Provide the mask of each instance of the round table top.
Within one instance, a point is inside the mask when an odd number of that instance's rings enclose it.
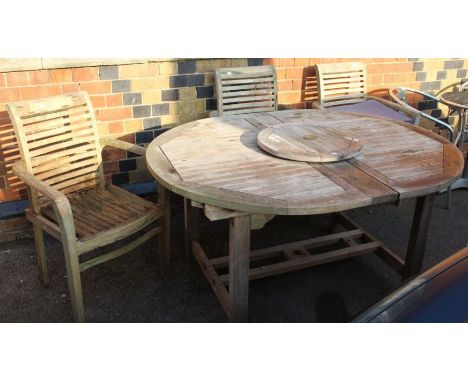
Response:
[[[334,162],[344,160],[358,155],[363,146],[357,138],[350,137],[338,130],[330,126],[317,126],[310,120],[302,122],[293,122],[266,128],[260,131],[257,137],[257,143],[262,149],[275,156],[288,159],[306,162]]]
[[[416,196],[421,196],[443,189],[459,177],[463,168],[463,157],[459,150],[449,141],[422,128],[409,124],[361,114],[322,110],[304,109],[249,114],[203,119],[176,127],[157,137],[147,148],[146,160],[149,171],[165,188],[194,201],[232,210],[279,215],[296,215],[329,213]],[[336,128],[348,135],[360,140],[363,146],[360,155],[344,161],[329,163],[314,163],[293,161],[272,156],[257,146],[257,135],[261,130],[278,124],[311,121],[317,126]]]
[[[467,109],[468,107],[468,91],[456,91],[452,92],[448,92],[444,93],[440,96],[442,100],[451,105],[455,107]]]

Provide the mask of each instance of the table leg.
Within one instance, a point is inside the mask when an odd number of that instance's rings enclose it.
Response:
[[[160,266],[161,278],[166,280],[170,265],[170,252],[171,248],[170,235],[171,237],[170,228],[170,223],[171,219],[170,216],[171,212],[170,203],[170,191],[166,189],[160,184],[158,184],[158,203],[165,214],[160,218],[160,225],[162,229],[159,235],[159,244]]]
[[[417,198],[413,219],[409,243],[408,245],[406,258],[402,276],[404,280],[419,273],[420,273],[426,246],[432,211],[435,194],[431,194]]]
[[[230,307],[230,321],[235,322],[246,322],[248,318],[248,304],[249,282],[249,264],[250,242],[250,215],[229,218],[230,227],[229,238],[229,285]]]
[[[192,241],[200,241],[199,223],[200,213],[200,209],[192,206],[190,199],[184,198],[184,204],[185,226],[185,249],[186,259],[188,259],[192,253]]]

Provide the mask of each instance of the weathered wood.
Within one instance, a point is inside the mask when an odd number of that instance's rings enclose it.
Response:
[[[449,104],[453,107],[458,108],[468,109],[468,92],[466,91],[456,91],[452,92],[446,92],[442,94],[441,94],[440,98],[444,101]]]
[[[229,317],[231,310],[231,299],[228,292],[213,267],[210,263],[205,253],[200,245],[198,241],[192,241],[192,250],[193,254],[206,278],[208,279],[209,283],[222,306],[225,311]]]
[[[417,274],[421,271],[423,259],[427,242],[435,194],[430,194],[426,196],[420,197],[416,201],[415,209],[408,246],[403,273],[403,278],[406,279]]]
[[[34,236],[38,261],[39,268],[40,274],[40,279],[43,286],[48,287],[50,283],[47,266],[47,261],[44,241],[43,232],[41,228],[37,223],[33,225],[34,232]]]
[[[249,282],[248,272],[249,268],[250,238],[250,216],[240,216],[229,219],[230,232],[229,235],[229,284],[230,312],[229,317],[232,322],[243,322],[247,321],[248,315],[248,304]]]
[[[151,238],[157,235],[161,232],[161,227],[156,227],[140,236],[136,239],[130,243],[122,247],[87,261],[80,264],[80,272],[84,271],[96,265],[103,263],[121,256],[133,250]]]
[[[159,236],[159,250],[160,268],[161,276],[163,279],[167,278],[170,266],[171,235],[170,217],[171,215],[170,196],[170,192],[164,188],[161,184],[158,184],[158,205],[162,212],[162,217],[160,220],[161,233]]]
[[[192,253],[192,241],[200,241],[199,219],[200,221],[200,209],[193,206],[190,200],[185,198],[184,201],[184,214],[185,218],[184,222],[185,226],[185,251],[186,258],[187,260]]]
[[[230,256],[208,260],[197,252],[196,257],[213,286],[222,281],[229,282],[229,310],[232,320],[245,320],[247,316],[248,277],[249,261],[268,259],[272,262],[275,255],[286,256],[283,264],[255,270],[252,277],[257,278],[362,254],[374,252],[399,272],[403,269],[402,260],[380,242],[367,233],[355,228],[348,234],[339,233],[322,238],[249,252],[248,238],[253,215],[308,215],[342,211],[352,208],[394,201],[407,197],[442,189],[459,175],[463,166],[462,158],[456,147],[445,139],[413,125],[356,113],[340,113],[317,110],[287,110],[280,111],[204,119],[175,128],[154,140],[148,147],[146,157],[149,170],[163,186],[191,200],[199,212],[202,207],[207,216],[213,220],[230,218]],[[361,154],[352,159],[334,163],[318,164],[285,160],[268,155],[259,148],[256,141],[258,132],[281,123],[311,123],[319,128],[333,128],[362,142]],[[319,255],[307,255],[308,250],[320,243],[335,243],[344,242],[347,247]],[[229,276],[217,276],[215,270],[229,266]],[[187,239],[194,249],[199,247],[198,240]]]
[[[167,188],[191,200],[219,208],[250,213],[273,215],[308,215],[329,213],[417,196],[444,189],[460,176],[463,166],[463,158],[458,149],[444,138],[410,124],[356,113],[342,113],[309,109],[270,112],[267,117],[259,113],[201,120],[175,128],[155,139],[148,147],[147,158],[148,170]],[[360,155],[345,161],[330,163],[325,165],[286,160],[266,154],[256,143],[258,132],[281,123],[298,123],[309,122],[315,126],[323,128],[331,127],[359,140],[363,146]]]
[[[374,253],[383,261],[397,272],[400,274],[402,274],[404,268],[405,262],[400,256],[388,247],[369,232],[364,230],[347,216],[343,214],[337,214],[337,223],[341,225],[345,228],[349,230],[360,229],[363,233],[363,238],[368,242],[374,242],[379,244],[379,248]]]
[[[352,257],[375,252],[380,247],[379,243],[369,242],[370,243],[357,244],[353,246],[345,248],[330,251],[316,255],[294,256],[284,261],[251,269],[249,272],[249,280],[253,281],[259,279],[311,267]],[[224,275],[219,278],[225,283],[229,280],[227,275]]]
[[[417,111],[393,102],[377,97],[371,96],[367,94],[367,76],[365,64],[361,62],[346,62],[348,63],[318,64],[315,66],[317,78],[318,94],[318,100],[313,102],[312,107],[318,109],[332,108],[336,106],[349,105],[354,104],[368,100],[374,100],[384,105],[389,108],[407,115],[418,123],[420,118],[421,113]]]
[[[326,246],[337,243],[341,240],[351,239],[355,239],[359,238],[363,235],[363,231],[359,229],[352,229],[347,231],[331,234],[310,239],[303,240],[261,249],[252,251],[250,253],[250,262],[262,260],[278,255],[285,251],[293,251],[299,247],[306,249],[311,249],[319,247]],[[210,259],[210,264],[212,264],[214,268],[219,268],[229,266],[229,256],[222,256]]]
[[[367,92],[366,72],[364,63],[358,62],[350,62],[348,63],[324,64],[318,64],[315,66],[317,78],[318,92],[318,102],[322,107],[326,107],[358,102],[363,100]]]
[[[255,112],[261,112],[277,110],[277,102],[276,75],[274,66],[264,66],[229,68],[221,68],[215,69],[215,80],[216,84],[218,108],[217,115],[221,116],[241,114]]]
[[[249,215],[251,220],[251,229],[254,230],[262,228],[272,219],[274,218],[274,215],[260,214],[251,214],[244,212],[235,211],[217,207],[206,204],[201,204],[204,211],[206,217],[211,221],[223,220],[239,216]]]
[[[5,219],[0,219],[0,243],[3,242],[15,241],[15,240],[26,237],[30,237],[33,235],[33,231],[31,223],[24,217],[12,217]]]
[[[257,142],[260,147],[271,154],[282,158],[307,162],[332,162],[341,161],[358,155],[362,149],[362,145],[359,140],[342,133],[338,130],[329,126],[317,127],[311,122],[304,122],[300,123],[289,123],[263,129],[257,136]]]
[[[98,135],[96,119],[87,93],[76,93],[43,99],[8,104],[7,109],[13,124],[22,159],[13,165],[13,171],[27,186],[31,209],[26,212],[26,218],[34,224],[34,228],[39,267],[43,284],[49,284],[42,230],[48,233],[63,243],[74,320],[84,322],[84,312],[80,271],[126,253],[158,233],[162,232],[164,247],[162,262],[169,264],[169,198],[164,198],[164,208],[144,200],[126,191],[111,185],[106,187],[102,168],[101,145]],[[128,245],[79,265],[79,255],[128,237],[162,217],[161,228],[154,228]],[[144,148],[114,139],[104,139],[101,144],[114,146],[142,155],[146,154]]]

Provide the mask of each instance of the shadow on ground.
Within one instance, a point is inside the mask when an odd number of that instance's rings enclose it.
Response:
[[[87,322],[227,322],[226,317],[194,259],[185,260],[183,236],[183,209],[180,200],[173,205],[172,266],[170,279],[163,282],[160,278],[157,256],[157,239],[150,241],[130,254],[88,270],[82,274],[83,291]],[[249,322],[348,322],[355,316],[401,284],[399,276],[373,254],[252,282],[250,288]],[[72,320],[63,255],[60,243],[49,237],[46,241],[51,285],[46,290],[38,282],[34,243],[31,238],[0,245],[0,322],[68,322]],[[457,189],[453,194],[452,210],[445,209],[446,195],[437,195],[423,269],[427,269],[468,244],[468,204],[467,191]],[[384,205],[350,211],[348,215],[400,254],[404,254],[409,234],[414,201],[403,201],[400,206]],[[301,217],[277,217],[262,230],[252,232],[252,249],[307,238],[318,232],[318,227]],[[228,227],[226,222],[209,223],[203,221],[203,242],[209,255],[227,254]]]

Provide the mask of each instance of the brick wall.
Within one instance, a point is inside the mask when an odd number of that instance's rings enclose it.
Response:
[[[467,77],[468,59],[448,59],[384,58],[342,58],[336,59],[314,58],[266,58],[264,62],[275,66],[278,80],[279,96],[279,104],[297,108],[308,108],[316,98],[317,90],[314,65],[322,63],[332,63],[339,62],[360,61],[366,64],[368,79],[368,93],[385,94],[388,87],[403,86],[425,91],[432,91],[437,94],[445,88]],[[426,109],[434,109],[422,103],[419,107]]]
[[[292,58],[236,59],[194,59],[112,65],[61,68],[41,70],[0,72],[0,202],[15,200],[25,195],[20,183],[11,175],[9,167],[18,157],[11,126],[5,106],[9,102],[44,97],[81,90],[87,91],[96,110],[99,133],[103,136],[110,136],[139,144],[146,144],[168,128],[208,116],[209,111],[216,109],[213,70],[217,67],[223,67],[273,64],[277,69],[280,108],[309,108],[317,93],[315,75],[313,66],[317,63],[333,62],[362,61],[367,65],[369,91],[378,94],[390,86],[404,86],[437,92],[467,76],[468,59],[355,59]],[[142,182],[152,178],[144,169],[144,159],[117,149],[105,149],[103,155],[105,175],[115,184]],[[435,109],[423,99],[417,106],[422,109]],[[434,115],[442,114],[441,110],[431,110]]]

